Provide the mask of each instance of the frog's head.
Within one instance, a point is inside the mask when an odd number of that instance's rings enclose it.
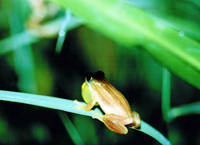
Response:
[[[86,79],[88,78],[86,78],[84,83],[82,84],[81,89],[81,93],[82,97],[86,103],[89,103],[92,99],[92,90],[90,89],[90,85],[88,80]]]
[[[105,74],[101,71],[98,71],[94,73],[88,73],[85,78],[85,81],[82,85],[81,89],[82,97],[86,103],[89,103],[92,99],[92,90],[94,89],[92,89],[90,84],[95,80],[101,80],[105,78],[104,75]]]
[[[82,97],[87,104],[92,100],[92,89],[90,85],[90,84],[93,80],[93,73],[87,73],[85,79],[85,80],[81,87],[81,91]]]
[[[100,71],[98,71],[94,73],[87,73],[85,79],[85,80],[89,82],[93,80],[101,80],[105,79],[105,75],[104,72]]]

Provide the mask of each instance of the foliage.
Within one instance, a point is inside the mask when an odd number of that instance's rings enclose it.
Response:
[[[127,0],[50,0],[46,1],[40,0],[9,0],[0,2],[0,50],[0,95],[1,105],[0,112],[1,116],[0,123],[0,144],[7,144],[65,144],[143,144],[151,144],[156,141],[162,144],[172,144],[176,145],[199,144],[199,126],[198,128],[200,109],[199,97],[200,79],[200,50],[199,37],[200,31],[199,14],[200,2],[196,0],[187,1],[157,0],[144,1],[146,0]],[[132,109],[138,111],[142,118],[142,126],[137,132],[134,128],[125,137],[111,132],[103,124],[84,116],[96,118],[94,111],[88,112],[79,110],[76,103],[72,100],[81,100],[80,87],[84,79],[85,72],[94,72],[98,70],[104,71],[107,79],[123,93],[129,101]],[[63,112],[50,111],[51,109],[72,112],[67,116]],[[17,104],[22,103],[40,107],[31,107],[27,105]],[[155,140],[149,138],[143,134],[151,135]],[[102,113],[97,107],[95,111]],[[17,103],[9,103],[4,101],[15,102]],[[64,96],[64,100],[58,96]],[[146,121],[152,125],[147,124]]]

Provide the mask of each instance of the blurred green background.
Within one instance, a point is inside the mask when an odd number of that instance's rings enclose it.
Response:
[[[62,9],[50,1],[34,0],[0,0],[0,90],[17,91],[45,95],[61,97],[62,98],[82,100],[81,95],[81,87],[86,72],[95,72],[99,70],[104,71],[108,80],[125,95],[130,104],[132,109],[137,111],[141,116],[141,118],[149,123],[170,139],[173,145],[200,145],[200,116],[195,114],[180,117],[175,119],[168,124],[163,118],[161,107],[162,81],[163,65],[155,60],[150,54],[143,50],[143,45],[124,46],[112,40],[87,26],[83,20],[76,17],[68,10]],[[61,145],[74,144],[70,136],[66,131],[57,111],[25,105],[5,102],[1,102],[0,109],[0,144],[5,145],[15,145],[36,144],[51,145],[56,144]],[[141,9],[149,15],[164,22],[176,31],[180,31],[179,35],[186,35],[199,43],[200,37],[200,0],[147,0],[125,0],[128,4],[133,5]],[[137,145],[144,144],[148,145],[155,144],[159,144],[149,136],[130,129],[128,135],[119,135],[110,131],[100,122],[87,117],[68,113],[68,116],[79,133],[82,139],[84,144],[90,145],[111,144],[132,144]],[[175,75],[171,74],[171,105],[172,107],[199,101],[199,90]],[[200,54],[200,50],[194,53]]]

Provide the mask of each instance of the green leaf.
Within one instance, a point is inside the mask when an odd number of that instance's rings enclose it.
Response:
[[[150,15],[149,15],[140,9],[123,1],[117,0],[97,0],[93,1],[89,0],[49,0],[54,2],[64,8],[68,8],[75,14],[86,21],[88,26],[104,34],[117,42],[127,46],[131,46],[135,44],[139,44],[143,46],[145,51],[149,52],[153,56],[162,64],[166,67],[171,71],[180,77],[200,89],[200,44],[185,35],[184,32],[175,30],[161,20]]]
[[[38,95],[31,94],[25,93],[21,93],[8,91],[4,91],[0,90],[0,100],[5,101],[20,103],[32,105],[42,107],[59,110],[69,112],[87,116],[89,116],[93,118],[97,118],[97,113],[102,114],[102,112],[97,108],[93,111],[84,111],[79,109],[77,104],[75,101],[64,99],[54,97]],[[152,127],[148,124],[143,121],[142,122],[141,129],[136,129],[138,130],[150,136],[151,136],[159,142],[164,145],[170,145],[170,142],[158,131]],[[85,103],[79,102],[80,103],[84,104]],[[136,128],[131,128],[134,129]]]

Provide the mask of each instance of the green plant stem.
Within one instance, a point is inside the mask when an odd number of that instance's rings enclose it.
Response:
[[[17,50],[13,52],[14,67],[18,77],[18,88],[22,91],[34,93],[38,92],[37,91],[37,85],[35,77],[35,66],[33,54],[32,49],[30,43],[25,44],[27,45],[22,46]],[[20,1],[11,1],[11,11],[9,11],[8,15],[9,19],[9,23],[10,33],[11,36],[15,35],[24,31],[25,29],[23,26],[25,25],[26,19],[24,16],[24,13],[26,13],[26,9],[21,9],[24,7],[22,6],[27,6],[28,2],[27,2],[23,0],[18,0]],[[14,44],[19,43],[15,41]]]
[[[162,83],[162,96],[161,101],[162,113],[165,121],[167,122],[169,121],[168,116],[168,114],[170,110],[170,101],[171,99],[170,100],[171,95],[170,97],[171,93],[171,81],[170,76],[171,78],[170,72],[165,68],[163,68]]]
[[[41,36],[39,35],[37,30],[27,30],[25,31],[24,31],[6,38],[0,40],[0,55],[8,53],[12,51],[18,50],[19,49],[24,46],[28,44],[32,44],[37,42],[39,41]],[[51,29],[51,31],[55,32],[54,36],[55,35],[56,36],[59,31],[61,28],[61,27],[66,20],[65,21],[65,17],[60,17],[62,18],[58,18],[42,25],[44,27]],[[69,22],[67,28],[68,31],[80,26],[82,23],[83,25],[83,21],[77,18],[73,17],[71,17]],[[53,37],[52,35],[51,37]]]
[[[22,32],[18,34],[13,35],[9,37],[5,38],[1,40],[0,41],[0,55],[8,53],[8,52],[17,50],[24,46],[28,44],[30,44],[34,43],[38,41],[38,38],[30,33],[31,32],[25,31],[23,32]]]
[[[178,117],[191,114],[200,114],[200,102],[196,102],[194,103],[183,105],[176,107],[172,108],[170,111],[168,117],[169,115],[169,121],[171,121]]]
[[[137,130],[149,135],[150,136],[157,140],[158,142],[164,145],[171,145],[171,144],[167,138],[163,136],[160,132],[145,122],[143,120],[141,123],[141,127],[142,128],[138,129]]]
[[[69,118],[65,113],[61,112],[59,112],[59,115],[64,125],[66,130],[70,136],[75,145],[84,145],[84,143],[81,137],[76,128]]]
[[[42,107],[59,110],[74,113],[84,115],[92,117],[95,117],[96,115],[94,112],[90,111],[84,111],[77,108],[77,103],[75,103],[75,101],[59,98],[54,97],[37,95],[25,93],[21,93],[8,91],[0,91],[0,100],[5,101],[20,103],[32,105]]]
[[[53,97],[47,96],[37,95],[25,93],[14,92],[8,91],[4,91],[0,90],[0,100],[5,101],[20,103],[32,105],[42,107],[59,110],[69,112],[78,114],[92,117],[93,118],[98,118],[97,113],[102,114],[102,112],[97,108],[93,111],[84,111],[79,109],[78,106],[79,106],[75,101]],[[141,129],[136,129],[152,137],[162,144],[165,145],[170,145],[170,142],[158,131],[152,127],[148,124],[143,121],[142,120],[142,125]],[[85,104],[81,102],[80,102],[78,103]]]
[[[64,42],[64,41],[66,37],[67,32],[69,28],[68,27],[72,16],[71,15],[70,10],[67,10],[65,15],[65,19],[62,25],[61,26],[60,30],[59,30],[56,46],[56,52],[59,53],[61,52]]]

